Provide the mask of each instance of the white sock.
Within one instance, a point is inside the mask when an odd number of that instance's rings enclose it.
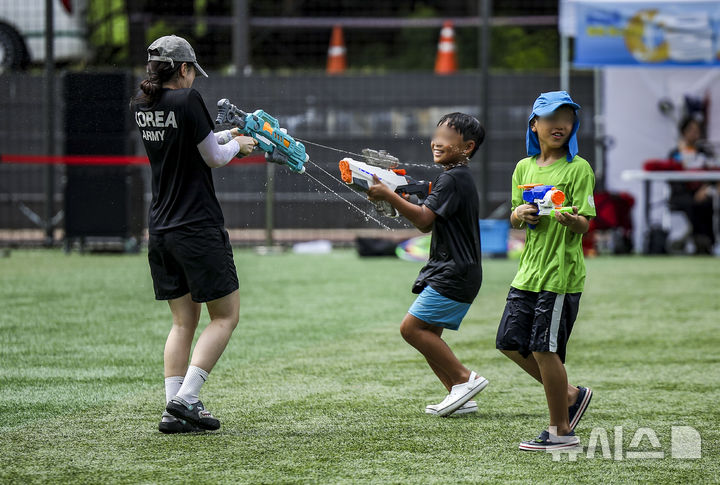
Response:
[[[173,376],[165,378],[165,385],[166,403],[178,393],[182,385],[185,376]]]
[[[173,376],[165,378],[165,385],[166,403],[177,394],[184,380],[184,376]],[[173,421],[175,418],[170,415],[165,410],[162,420],[165,422]]]
[[[194,366],[189,366],[187,373],[184,378],[182,385],[176,395],[190,404],[193,404],[199,401],[199,392],[202,386],[207,379],[209,373],[198,367]]]

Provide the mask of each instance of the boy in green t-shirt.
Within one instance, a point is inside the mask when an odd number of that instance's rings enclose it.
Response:
[[[542,93],[535,102],[529,120],[526,141],[528,157],[517,163],[513,176],[511,225],[516,229],[528,225],[525,248],[520,258],[518,271],[511,285],[496,339],[496,347],[543,385],[550,413],[550,425],[536,439],[522,442],[520,450],[541,451],[576,447],[580,442],[573,431],[592,398],[592,389],[569,385],[564,365],[566,347],[577,313],[586,274],[582,250],[582,236],[589,228],[589,218],[596,216],[593,198],[594,174],[588,162],[579,156],[576,136],[579,125],[576,110],[580,108],[565,91]],[[572,206],[572,212],[557,212],[539,217],[537,206],[524,201],[521,185],[540,184],[554,186],[565,194],[565,205]]]

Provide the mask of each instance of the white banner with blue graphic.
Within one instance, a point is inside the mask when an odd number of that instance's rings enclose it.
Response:
[[[572,7],[575,26],[574,32],[575,38],[575,54],[574,65],[579,66],[631,65],[654,66],[720,66],[720,2],[716,0],[658,1],[625,1],[579,0],[568,2]]]

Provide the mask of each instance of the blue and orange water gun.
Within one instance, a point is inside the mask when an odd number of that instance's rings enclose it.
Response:
[[[562,205],[565,201],[565,194],[554,186],[541,184],[532,184],[518,185],[518,188],[523,189],[523,200],[538,207],[538,216],[549,215],[553,215],[557,212],[573,213],[572,207],[563,207]],[[534,229],[536,225],[528,224],[529,229]]]
[[[217,102],[218,112],[216,124],[228,124],[237,128],[241,132],[255,139],[258,143],[257,147],[266,152],[269,156],[270,161],[286,165],[292,170],[299,173],[305,173],[304,165],[309,159],[303,144],[293,139],[293,137],[287,134],[287,130],[280,127],[278,120],[259,109],[249,114],[236,107],[227,99],[223,98]]]

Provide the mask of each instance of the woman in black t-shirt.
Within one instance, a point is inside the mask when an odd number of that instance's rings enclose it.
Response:
[[[220,422],[207,411],[198,397],[200,389],[225,348],[239,318],[238,281],[228,234],[224,227],[223,215],[215,194],[211,168],[225,166],[236,154],[248,155],[256,143],[252,138],[243,136],[236,130],[213,133],[214,124],[199,93],[192,88],[196,74],[207,76],[197,62],[193,49],[186,40],[173,35],[159,38],[148,47],[147,78],[141,82],[139,94],[130,103],[151,165],[152,175],[152,200],[149,213],[149,261],[156,299],[168,300],[173,321],[164,350],[166,405],[158,430],[165,433],[177,433],[220,428]],[[199,337],[191,357],[191,346],[199,320],[202,302],[206,304],[211,321]]]

